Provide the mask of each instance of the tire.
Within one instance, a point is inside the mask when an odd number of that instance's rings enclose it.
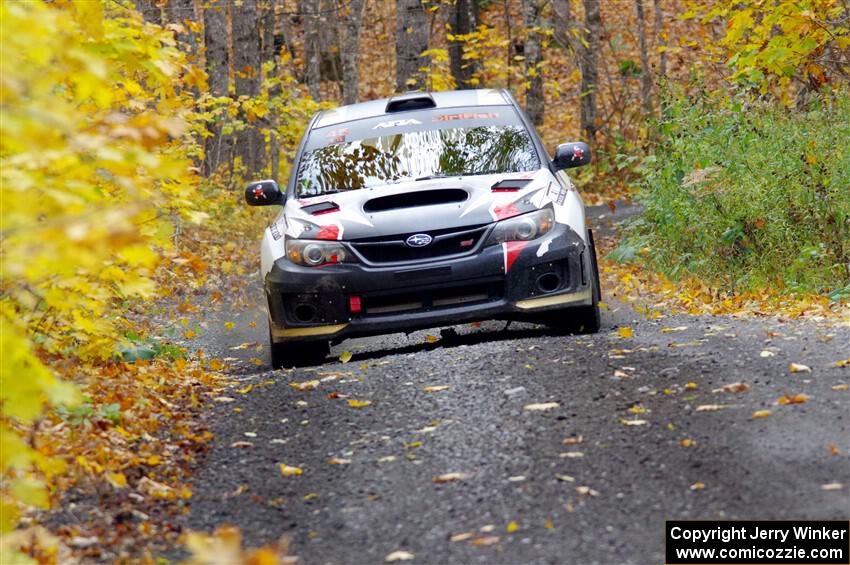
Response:
[[[275,369],[298,367],[317,364],[322,362],[326,358],[330,351],[330,346],[328,341],[299,342],[289,343],[276,343],[271,339],[271,330],[269,338],[271,355],[271,365]]]
[[[559,330],[577,334],[593,334],[598,333],[601,327],[601,315],[599,305],[601,293],[595,247],[592,230],[588,230],[588,247],[590,251],[591,271],[591,289],[592,301],[591,305],[554,312],[548,315],[544,321],[548,325]]]

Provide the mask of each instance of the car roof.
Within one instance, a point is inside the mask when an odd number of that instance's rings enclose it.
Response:
[[[446,108],[476,106],[509,105],[513,103],[503,90],[491,89],[478,89],[435,92],[424,92],[408,93],[397,96],[333,108],[320,113],[313,124],[313,128],[317,128],[329,126],[361,119],[389,115],[397,115],[409,111],[414,111],[426,108]],[[434,105],[413,107],[408,110],[402,109],[392,110],[392,103],[415,100],[432,100]]]

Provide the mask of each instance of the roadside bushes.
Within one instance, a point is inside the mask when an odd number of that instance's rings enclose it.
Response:
[[[850,95],[842,94],[819,97],[803,109],[788,109],[766,104],[719,103],[708,97],[679,97],[668,101],[657,127],[660,140],[654,160],[638,193],[646,212],[626,228],[626,237],[610,258],[621,261],[638,259],[676,279],[689,274],[723,290],[743,291],[772,287],[786,293],[828,293],[833,300],[850,295]]]

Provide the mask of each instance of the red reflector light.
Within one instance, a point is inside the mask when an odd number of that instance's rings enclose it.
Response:
[[[520,188],[518,187],[501,187],[495,188],[496,187],[492,188],[492,192],[516,192],[520,190]]]
[[[358,296],[350,296],[349,299],[350,313],[361,313],[361,298]]]

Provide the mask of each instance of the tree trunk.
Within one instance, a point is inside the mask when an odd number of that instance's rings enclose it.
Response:
[[[208,84],[209,92],[212,96],[219,97],[227,96],[229,85],[228,32],[226,10],[224,0],[210,0],[204,11],[204,33],[206,68],[208,76]],[[228,158],[230,142],[222,137],[220,124],[212,124],[208,127],[213,135],[205,139],[204,173],[208,176],[215,172],[223,160]]]
[[[553,34],[556,40],[568,48],[574,50],[573,38],[571,33],[573,25],[571,10],[571,0],[553,0],[552,4],[553,6],[554,33]]]
[[[358,98],[359,74],[358,64],[359,58],[359,45],[361,24],[365,6],[365,0],[350,0],[347,12],[344,17],[344,33],[342,41],[341,59],[342,65],[342,92],[343,104],[351,104],[357,102]],[[338,4],[342,4],[341,0],[337,0]]]
[[[262,0],[259,6],[261,51],[261,59],[262,63],[276,60],[277,55],[275,47],[275,39],[274,37],[276,24],[275,9],[275,4],[274,0]]]
[[[154,23],[158,25],[162,25],[162,18],[161,11],[155,0],[133,0],[133,3],[137,11],[141,13],[145,22]]]
[[[420,70],[427,62],[421,58],[419,54],[428,49],[429,35],[429,22],[421,0],[397,0],[396,6],[397,10],[396,45],[396,87],[398,91],[402,92],[424,86],[424,81]]]
[[[303,0],[301,4],[303,13],[304,31],[304,50],[305,80],[312,99],[321,100],[321,61],[319,27],[320,0]]]
[[[448,41],[451,72],[459,89],[470,88],[469,82],[476,70],[473,60],[463,61],[464,41]],[[450,9],[449,20],[452,35],[466,35],[471,34],[474,16],[471,9],[471,5],[477,6],[477,0],[456,0]]]
[[[166,11],[169,23],[173,23],[178,24],[183,27],[183,31],[176,34],[176,40],[189,46],[190,59],[196,59],[199,51],[199,39],[196,33],[192,32],[186,22],[187,20],[192,22],[196,21],[193,0],[168,0]]]
[[[233,33],[233,46],[236,95],[252,98],[260,95],[261,70],[259,24],[256,0],[243,0],[242,6],[234,6],[232,19]],[[240,118],[247,124],[237,137],[236,151],[249,175],[257,174],[262,167],[264,158],[264,147],[258,124],[249,122],[247,115],[243,114]]]
[[[544,116],[544,99],[543,94],[542,69],[541,64],[543,60],[540,29],[540,14],[542,7],[540,0],[523,0],[523,21],[526,32],[526,38],[524,50],[525,62],[525,72],[529,85],[526,94],[526,112],[534,125],[542,125]]]
[[[581,128],[586,134],[590,143],[594,142],[597,129],[597,115],[596,92],[598,84],[598,55],[602,30],[602,24],[599,6],[599,0],[584,0],[586,36],[585,40],[587,45],[582,45],[579,60],[581,71]]]
[[[650,113],[652,109],[651,91],[652,87],[652,74],[650,70],[649,59],[647,50],[646,27],[643,0],[635,0],[635,4],[639,42],[639,49],[641,69],[641,86],[640,90],[641,96],[641,101],[644,112]]]
[[[654,0],[654,15],[653,32],[657,45],[660,49],[658,76],[662,79],[666,77],[667,68],[666,38],[663,35],[663,18],[661,4],[661,0]]]

